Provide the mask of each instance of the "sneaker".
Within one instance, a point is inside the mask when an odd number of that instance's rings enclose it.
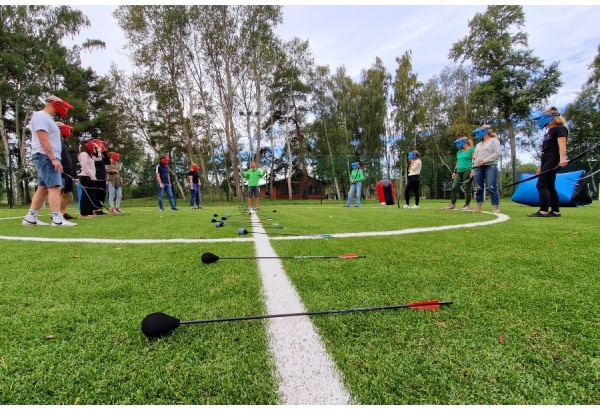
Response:
[[[446,207],[442,209],[446,210],[453,210],[457,207],[453,204],[451,204]]]
[[[74,219],[76,218],[67,213],[66,213],[64,214],[63,215],[64,219],[68,220],[70,219]]]
[[[106,213],[101,210],[97,211],[94,211],[94,214],[97,215],[104,215],[108,214]]]
[[[351,207],[349,205],[345,205],[342,207]]]
[[[117,212],[118,213],[122,213],[122,210],[119,208],[115,208]]]
[[[50,224],[40,220],[37,218],[34,220],[29,220],[25,217],[22,222],[22,225],[25,226],[46,226]]]
[[[407,204],[406,203],[403,207],[403,209],[408,209],[411,207]]]
[[[170,208],[174,211],[178,211],[180,209],[176,207],[174,207]]]
[[[420,209],[420,206],[418,205],[414,205],[410,208],[413,209]]]
[[[191,210],[195,210],[196,209],[193,205],[191,208]]]
[[[482,205],[480,204],[479,203],[473,211],[474,212],[482,212]]]
[[[113,214],[118,213],[117,209],[115,208],[110,208],[110,213],[111,213]]]
[[[204,209],[200,206],[198,206],[197,209]]]
[[[471,209],[469,205],[466,205],[461,208],[460,209],[460,210],[465,211],[470,211]]]
[[[500,212],[499,206],[494,206],[493,209],[492,213],[493,212],[495,214],[499,214]]]
[[[51,225],[52,227],[59,226],[75,226],[78,224],[65,220],[63,217],[63,219],[56,221],[53,220]]]
[[[164,208],[159,208],[159,211],[163,212],[164,210]]]

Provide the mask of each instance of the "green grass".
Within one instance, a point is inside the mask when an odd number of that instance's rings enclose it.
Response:
[[[271,243],[280,256],[360,254],[366,259],[283,259],[284,267],[309,311],[389,305],[429,299],[452,300],[454,305],[435,311],[398,310],[316,316],[312,319],[356,403],[363,404],[598,404],[600,400],[600,321],[596,306],[600,291],[598,270],[600,231],[597,203],[581,208],[563,208],[563,218],[526,218],[533,209],[503,200],[500,207],[511,219],[495,225],[391,236],[282,240],[278,233],[310,235],[379,231],[461,224],[493,220],[495,215],[440,210],[447,202],[425,200],[421,210],[404,210],[367,201],[361,208],[342,208],[342,202],[316,201],[295,203],[262,201],[259,216],[274,239]],[[166,338],[149,342],[139,330],[142,318],[153,311],[161,311],[185,320],[263,314],[260,278],[254,261],[231,260],[203,266],[198,260],[204,251],[223,256],[253,255],[253,242],[138,244],[65,243],[1,240],[3,268],[0,278],[0,404],[274,404],[278,402],[276,381],[262,320],[182,326]],[[126,213],[79,221],[75,228],[27,228],[19,225],[26,209],[0,208],[0,236],[30,237],[145,239],[197,239],[240,238],[236,229],[247,225],[248,215],[234,203],[203,204],[204,209],[158,212],[153,202],[134,204],[122,203]],[[232,215],[221,229],[210,222],[214,213]],[[284,229],[270,228],[279,223]]]

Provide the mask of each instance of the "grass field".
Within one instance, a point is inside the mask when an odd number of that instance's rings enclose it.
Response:
[[[495,214],[440,210],[448,202],[423,200],[420,210],[405,210],[368,201],[359,208],[342,208],[342,202],[262,202],[259,215],[279,256],[360,254],[366,259],[282,259],[285,270],[309,311],[392,305],[430,299],[451,300],[453,305],[432,311],[396,310],[315,316],[311,319],[341,374],[354,404],[600,404],[600,318],[597,307],[599,295],[600,217],[597,201],[585,208],[563,208],[563,218],[526,218],[534,209],[502,200],[501,209],[511,219],[491,225],[404,234],[336,237],[335,234],[390,231],[494,221]],[[279,404],[275,370],[263,320],[181,326],[167,337],[149,341],[140,330],[141,320],[149,313],[160,310],[183,320],[265,314],[259,274],[253,260],[222,260],[207,266],[200,262],[201,253],[210,252],[222,257],[254,255],[252,235],[238,236],[238,228],[254,229],[237,203],[203,203],[204,210],[158,211],[154,202],[122,202],[124,213],[79,221],[73,228],[21,227],[21,219],[27,210],[0,206],[0,243],[3,252],[0,288],[0,404]],[[210,222],[214,215],[231,215],[221,229]],[[314,236],[310,239],[298,239],[281,233]],[[127,243],[145,238],[149,243]],[[40,219],[48,221],[47,211]]]

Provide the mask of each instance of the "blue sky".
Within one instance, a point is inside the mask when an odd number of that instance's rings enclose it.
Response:
[[[466,5],[346,5],[329,6],[311,5],[296,5],[284,6],[283,24],[277,28],[277,32],[285,41],[295,37],[308,41],[316,64],[330,66],[332,72],[338,67],[344,65],[349,75],[358,82],[361,70],[369,68],[380,57],[390,73],[394,73],[396,66],[395,59],[408,50],[412,51],[413,70],[423,82],[440,73],[443,68],[453,62],[447,58],[451,46],[469,33],[468,22],[478,12],[485,12],[486,5]],[[561,108],[572,101],[589,74],[588,66],[597,53],[597,48],[600,43],[600,5],[551,6],[523,5],[527,23],[521,29],[529,35],[529,46],[536,56],[548,63],[558,60],[564,84],[559,93],[551,98],[551,102]],[[130,70],[131,66],[122,48],[125,43],[122,33],[111,13],[117,7],[108,5],[94,6],[71,5],[82,10],[90,19],[92,26],[84,31],[76,40],[81,41],[87,38],[99,38],[106,42],[107,48],[82,55],[83,66],[89,66],[101,75],[106,74],[113,60],[121,69]]]

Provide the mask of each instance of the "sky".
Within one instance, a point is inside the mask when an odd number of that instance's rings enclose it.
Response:
[[[474,4],[468,5],[287,5],[283,7],[283,23],[275,30],[284,41],[296,37],[308,41],[316,64],[329,66],[333,74],[338,67],[344,66],[348,75],[356,81],[360,80],[361,71],[370,68],[378,56],[392,75],[397,67],[395,59],[410,50],[412,54],[413,72],[417,74],[420,81],[424,82],[441,73],[443,67],[455,64],[447,57],[452,45],[469,34],[468,22],[478,13],[484,12],[487,6]],[[600,5],[543,6],[535,5],[524,5],[525,25],[520,29],[529,35],[529,49],[546,64],[558,61],[564,84],[556,95],[550,97],[550,103],[562,109],[576,98],[578,92],[590,73],[588,68],[596,54],[600,41]],[[82,6],[74,4],[70,7],[81,9],[90,20],[91,26],[73,40],[80,43],[86,39],[100,39],[106,42],[106,49],[82,54],[82,63],[84,67],[88,66],[101,75],[107,74],[112,61],[121,69],[128,71],[133,69],[123,48],[126,43],[122,32],[112,14],[117,6],[105,5]]]

